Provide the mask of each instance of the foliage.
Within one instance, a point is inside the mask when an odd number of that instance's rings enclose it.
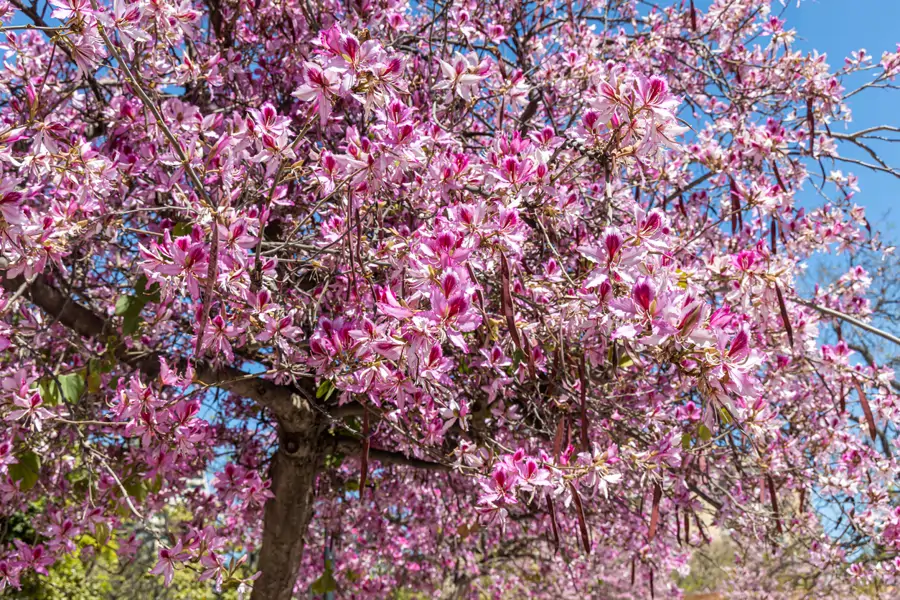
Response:
[[[800,586],[826,598],[890,588],[900,577],[900,520],[896,480],[900,399],[894,375],[896,287],[882,282],[892,253],[855,201],[857,167],[900,176],[878,153],[900,130],[894,123],[853,132],[849,102],[856,94],[896,89],[900,50],[872,58],[862,50],[839,62],[797,51],[780,3],[763,0],[587,0],[406,2],[402,0],[0,0],[5,67],[0,73],[0,539],[0,593],[25,594],[227,595],[284,600],[298,594],[429,597],[669,597],[708,583],[690,564],[724,530],[734,549],[727,592],[786,594]],[[801,288],[808,262],[827,252],[841,268]]]
[[[152,543],[145,544],[129,561],[120,561],[117,552],[119,546],[115,538],[102,543],[90,535],[82,535],[76,541],[75,550],[61,557],[42,574],[31,572],[20,577],[20,586],[16,589],[10,587],[0,594],[0,598],[20,600],[93,600],[127,598],[154,598],[169,600],[204,600],[210,598],[221,600],[234,600],[238,597],[234,588],[217,592],[211,582],[197,581],[197,574],[188,569],[177,570],[169,586],[164,585],[163,578],[149,573],[158,560]],[[15,518],[20,524],[7,529],[7,537],[26,540],[35,534],[23,525],[28,517],[20,515]],[[177,518],[177,511],[166,511],[167,519]]]

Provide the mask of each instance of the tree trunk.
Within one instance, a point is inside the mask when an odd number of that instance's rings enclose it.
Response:
[[[324,444],[319,438],[320,430],[319,423],[315,421],[306,432],[282,432],[280,446],[274,458],[271,470],[272,491],[274,495],[265,505],[263,538],[259,561],[260,577],[254,582],[251,600],[291,600],[296,583],[303,553],[307,528],[312,517],[315,492],[315,479],[321,469],[324,456]]]
[[[297,387],[278,385],[270,380],[254,378],[236,368],[213,369],[201,363],[197,368],[197,378],[205,383],[254,400],[261,406],[270,409],[279,423],[280,444],[272,462],[271,475],[273,497],[265,505],[263,540],[259,563],[261,574],[254,584],[252,600],[290,600],[299,571],[307,528],[313,514],[315,480],[323,465],[326,445],[321,438],[325,423],[323,413],[314,406],[315,388],[313,379],[304,379]],[[115,326],[57,289],[41,274],[28,284],[24,277],[7,278],[7,260],[0,256],[0,286],[15,294],[25,285],[30,299],[55,320],[86,338],[101,338],[105,332],[115,331]],[[159,373],[159,354],[147,353],[137,359],[122,346],[112,346],[117,357],[125,364],[138,369],[153,378]],[[167,357],[170,363],[178,357]],[[405,464],[414,464],[401,457]]]

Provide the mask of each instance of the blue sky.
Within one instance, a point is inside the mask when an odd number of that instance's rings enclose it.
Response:
[[[883,51],[893,51],[900,42],[900,0],[803,0],[798,9],[796,0],[786,0],[789,4],[786,15],[788,27],[797,31],[795,47],[807,51],[815,50],[827,54],[832,70],[839,68],[852,51],[864,48],[879,61]],[[884,173],[877,173],[849,165],[837,166],[846,173],[852,171],[858,176],[861,190],[855,197],[856,202],[867,209],[867,215],[874,228],[881,231],[885,240],[900,245],[900,179]],[[849,132],[876,125],[887,124],[900,127],[900,90],[869,89],[851,99],[850,104],[854,117]],[[882,144],[876,150],[884,161],[900,170],[900,144]],[[852,90],[869,77],[865,77],[845,82],[845,87]],[[863,159],[867,157],[843,148],[847,155]],[[899,77],[895,84],[900,85]]]

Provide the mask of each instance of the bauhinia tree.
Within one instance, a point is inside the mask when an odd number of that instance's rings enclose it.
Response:
[[[898,175],[877,146],[898,137],[898,127],[853,128],[847,101],[859,93],[894,87],[900,53],[827,58],[796,50],[780,4],[762,0],[549,0],[543,1],[259,0],[6,0],[0,4],[5,55],[0,78],[0,422],[0,589],[8,592],[86,547],[118,553],[121,564],[150,547],[157,558],[151,572],[169,582],[176,570],[273,600],[332,591],[355,598],[401,594],[550,598],[676,595],[691,555],[717,531],[744,557],[734,589],[768,589],[752,562],[790,556],[796,585],[838,596],[896,584],[900,574],[897,420],[900,406],[892,372],[845,341],[819,338],[824,330],[859,328],[896,351],[900,340],[870,323],[872,277],[859,266],[803,295],[795,284],[810,255],[885,252],[854,198],[857,168]],[[176,508],[189,519],[161,518]]]

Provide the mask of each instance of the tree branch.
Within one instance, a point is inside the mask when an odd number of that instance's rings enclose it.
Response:
[[[388,464],[412,467],[425,470],[441,472],[448,472],[452,469],[447,465],[407,456],[402,453],[372,448],[369,448],[369,460],[376,460],[384,464]],[[337,437],[335,444],[335,449],[343,454],[352,455],[359,453],[362,447],[360,440],[350,436],[342,436]]]
[[[675,199],[680,195],[703,183],[715,174],[712,172],[708,172],[692,181],[683,187],[678,189],[667,196],[665,200],[665,204]]]
[[[313,411],[312,403],[315,396],[313,379],[305,380],[303,387],[284,386],[231,367],[214,368],[204,362],[195,366],[196,379],[203,384],[221,388],[241,396],[249,398],[271,411],[287,430],[305,429]],[[25,285],[25,294],[35,305],[67,328],[86,338],[99,339],[105,334],[116,331],[117,327],[64,294],[49,282],[45,276],[39,275],[30,283],[22,276],[8,278],[5,271],[0,271],[3,287],[12,293]],[[160,369],[160,358],[170,358],[155,352],[136,354],[130,352],[120,343],[114,350],[115,357],[121,362],[141,371],[150,378],[158,377]],[[6,267],[5,261],[0,260],[0,270]],[[176,357],[171,362],[181,362]]]
[[[807,307],[827,315],[838,318],[869,332],[888,340],[896,344],[900,345],[900,338],[882,330],[861,321],[851,316],[833,309],[817,305],[809,301],[798,298],[792,298],[793,302]]]

